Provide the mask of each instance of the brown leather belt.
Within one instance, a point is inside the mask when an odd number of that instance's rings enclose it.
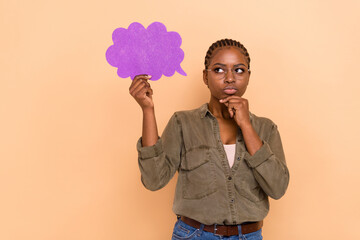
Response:
[[[204,225],[204,231],[211,232],[217,235],[228,236],[239,235],[238,229],[238,225],[218,225],[212,224],[214,225]],[[258,221],[260,222],[255,222],[251,223],[241,224],[241,230],[242,234],[246,234],[254,232],[260,230],[263,225],[263,221]],[[187,217],[183,216],[181,216],[181,220],[188,225],[198,229],[201,227],[201,223],[197,221]]]

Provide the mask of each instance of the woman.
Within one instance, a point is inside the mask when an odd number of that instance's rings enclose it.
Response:
[[[177,170],[179,173],[173,208],[174,213],[179,217],[175,225],[172,239],[262,239],[262,222],[269,210],[268,196],[278,199],[284,195],[289,181],[289,175],[277,126],[269,119],[256,116],[249,112],[248,100],[242,97],[246,90],[250,76],[250,57],[245,47],[239,42],[224,38],[211,45],[205,57],[205,69],[203,73],[203,79],[210,92],[210,101],[195,110],[175,112],[159,139],[152,97],[153,92],[148,82],[151,76],[143,75],[135,77],[130,87],[130,93],[143,109],[143,131],[137,145],[139,156],[139,165],[144,186],[151,190],[157,190],[165,186]]]

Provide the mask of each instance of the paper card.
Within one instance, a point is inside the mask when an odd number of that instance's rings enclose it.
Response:
[[[156,80],[160,79],[162,75],[169,77],[175,74],[176,71],[182,75],[186,76],[186,74],[180,65],[184,58],[184,51],[180,48],[182,41],[181,36],[176,32],[172,31],[168,32],[164,24],[157,22],[150,24],[146,30],[140,23],[135,22],[129,25],[128,29],[122,28],[118,28],[114,30],[112,37],[114,44],[107,49],[106,54],[106,59],[111,66],[118,68],[117,73],[121,78],[125,78],[130,77],[132,80],[136,75],[143,74],[147,74],[152,76],[151,80]]]

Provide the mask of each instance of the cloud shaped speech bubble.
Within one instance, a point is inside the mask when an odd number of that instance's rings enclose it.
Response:
[[[139,23],[135,22],[129,25],[128,29],[122,28],[118,28],[114,30],[112,37],[114,44],[107,49],[106,54],[106,58],[109,64],[118,68],[117,73],[119,77],[124,78],[131,77],[131,79],[140,74],[147,74],[152,76],[151,80],[159,80],[163,74],[168,77],[174,75],[176,71],[182,75],[186,76],[186,74],[180,65],[184,58],[184,51],[180,48],[182,41],[180,35],[176,32],[167,32],[165,25],[159,22],[155,22],[149,25],[147,29]]]

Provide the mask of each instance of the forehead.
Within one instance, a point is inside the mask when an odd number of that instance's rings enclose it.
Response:
[[[238,64],[240,63],[248,65],[246,59],[244,55],[238,47],[228,46],[230,47],[224,47],[218,48],[214,51],[210,60],[210,64],[220,63],[227,64]]]

